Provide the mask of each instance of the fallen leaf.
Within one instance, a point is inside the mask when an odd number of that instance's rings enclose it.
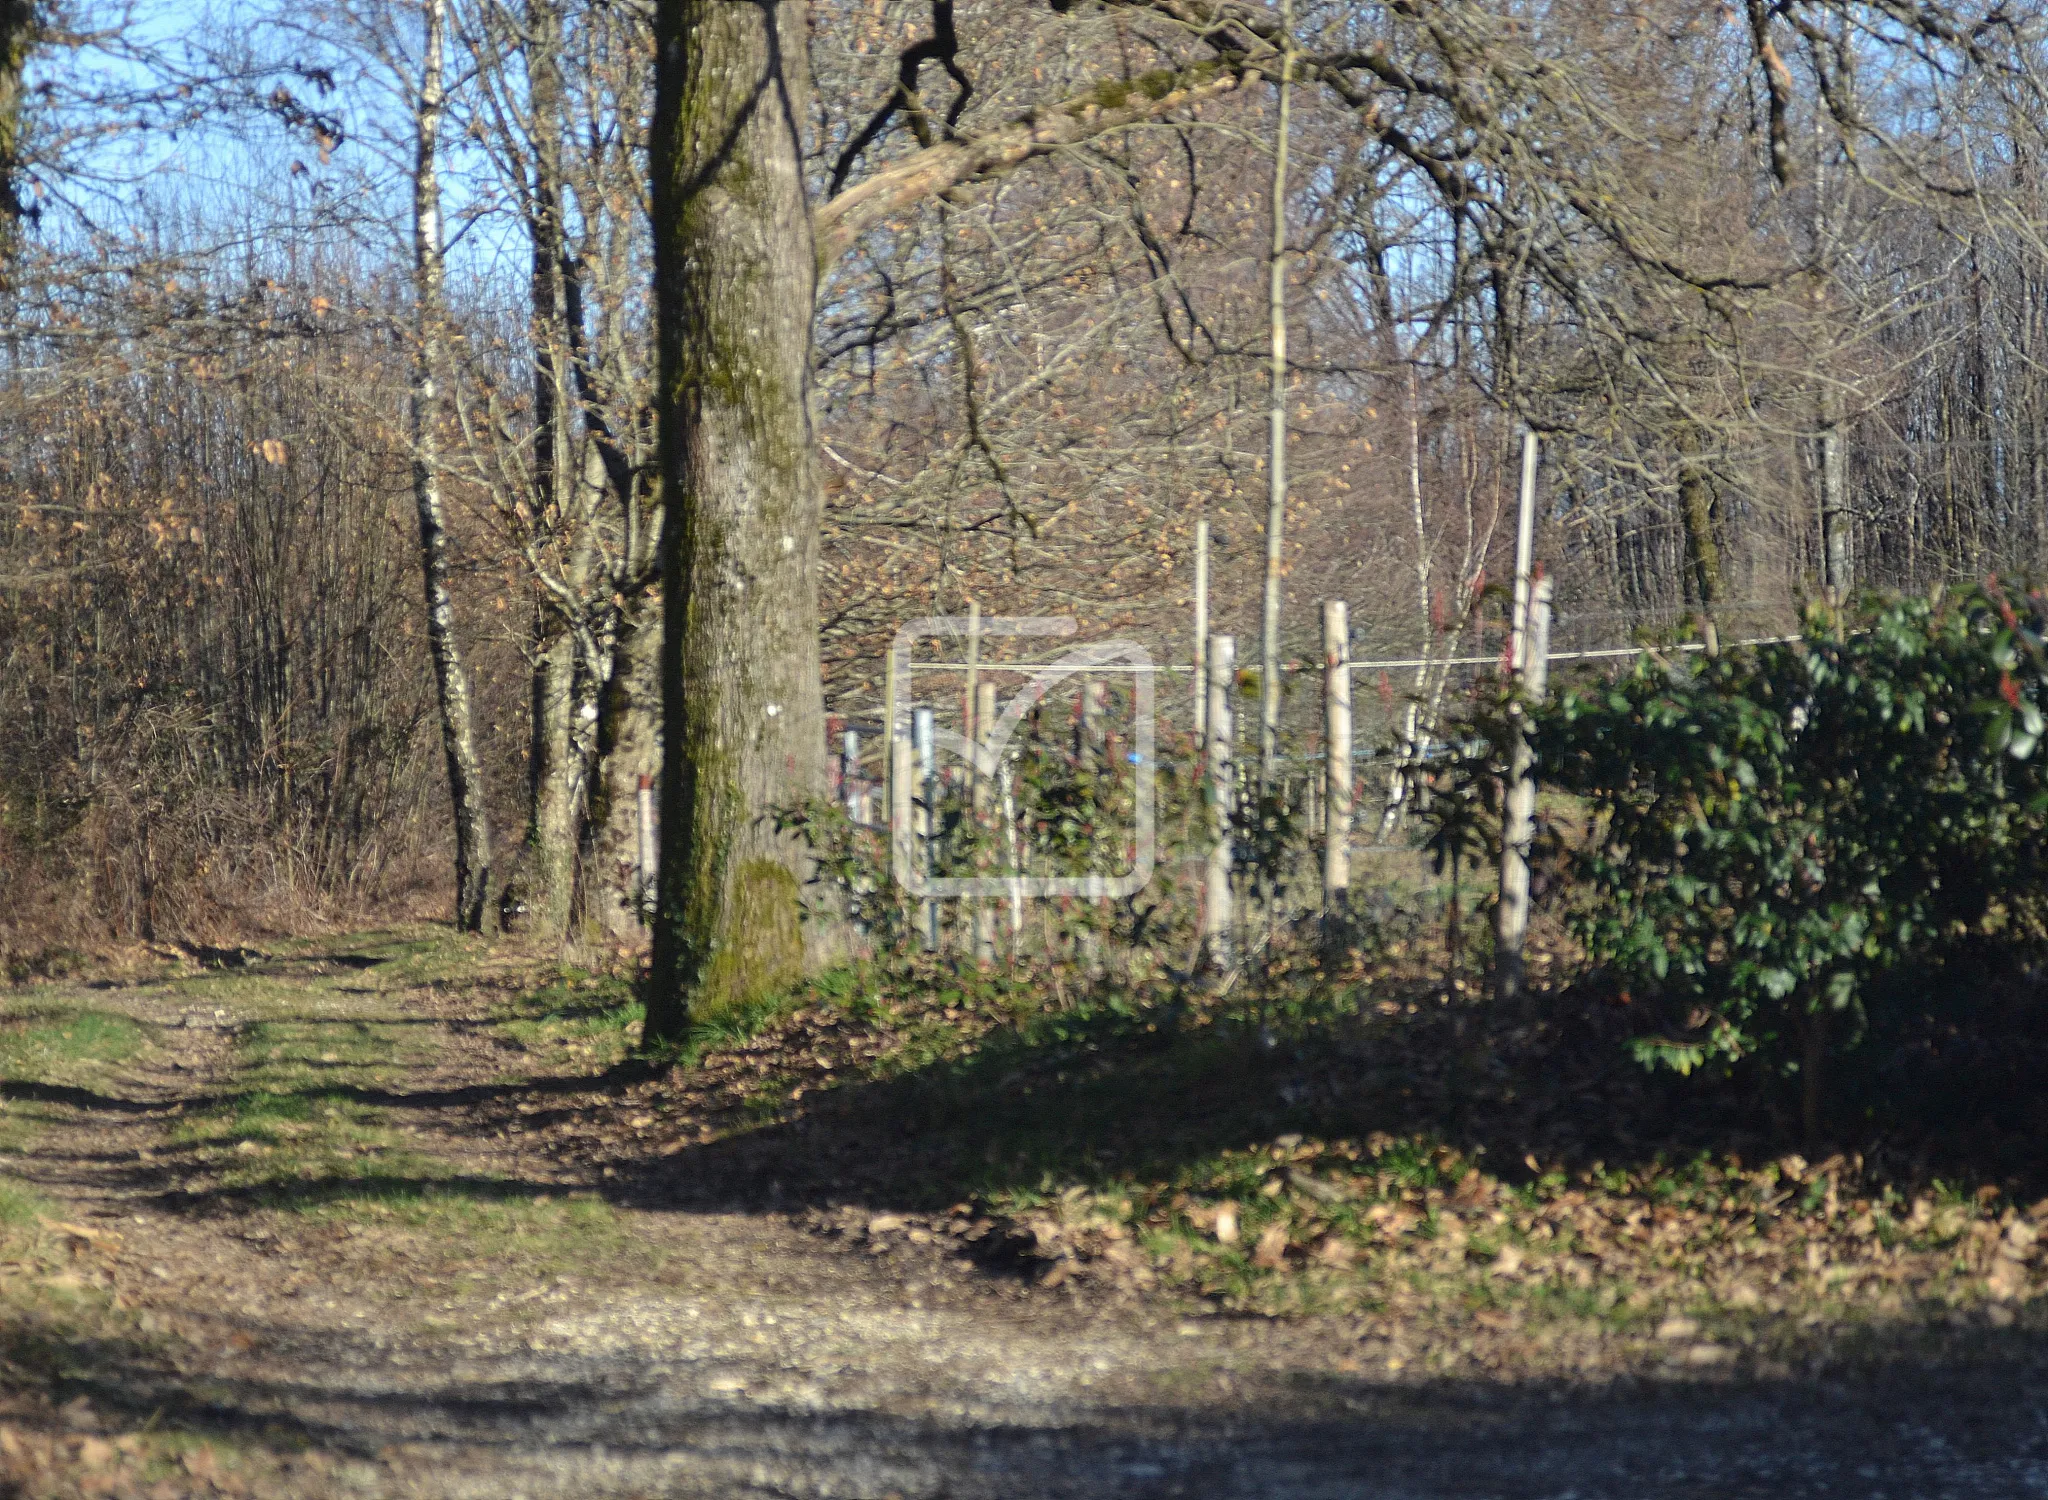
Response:
[[[1333,1183],[1327,1182],[1297,1168],[1289,1168],[1286,1175],[1289,1183],[1297,1190],[1321,1202],[1333,1204],[1344,1201],[1349,1195]]]
[[[1340,1269],[1347,1268],[1355,1264],[1358,1258],[1358,1249],[1348,1241],[1336,1235],[1326,1235],[1318,1241],[1313,1251],[1314,1259],[1320,1264]]]
[[[2021,1297],[2026,1292],[2027,1280],[2025,1270],[2019,1262],[2001,1255],[1994,1260],[1986,1279],[1986,1287],[1989,1294],[1998,1301],[2010,1301]]]
[[[108,1250],[118,1249],[123,1240],[118,1233],[100,1230],[70,1222],[39,1217],[40,1222],[48,1229],[62,1233],[97,1248]]]
[[[1253,1264],[1266,1269],[1278,1269],[1285,1265],[1285,1254],[1289,1239],[1287,1228],[1282,1224],[1276,1223],[1271,1225],[1262,1233],[1254,1251]]]
[[[1235,1245],[1239,1240],[1238,1208],[1235,1203],[1227,1202],[1217,1207],[1213,1230],[1216,1240],[1225,1245]]]
[[[1367,1220],[1379,1226],[1388,1236],[1394,1236],[1407,1232],[1421,1222],[1422,1215],[1416,1210],[1404,1204],[1381,1203],[1368,1210],[1366,1216]]]
[[[1697,1321],[1684,1315],[1672,1314],[1664,1319],[1656,1328],[1656,1337],[1661,1340],[1672,1341],[1691,1339],[1699,1333],[1699,1325]]]
[[[2016,1219],[2006,1227],[2001,1253],[2012,1260],[2024,1260],[2032,1252],[2040,1237],[2040,1231],[2024,1219]]]
[[[1478,1170],[1469,1171],[1460,1180],[1452,1195],[1452,1202],[1463,1208],[1478,1207],[1493,1200],[1496,1185]]]

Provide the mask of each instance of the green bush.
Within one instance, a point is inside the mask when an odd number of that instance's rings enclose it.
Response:
[[[1985,932],[2038,938],[2042,912],[2035,878],[2048,826],[2048,785],[2037,749],[2043,730],[2042,598],[2017,597],[1994,582],[1964,596],[1867,601],[1853,612],[1811,609],[1800,639],[1707,658],[1651,654],[1621,680],[1580,680],[1537,714],[1535,740],[1544,784],[1582,797],[1591,815],[1587,837],[1569,856],[1574,891],[1569,920],[1591,959],[1648,1001],[1664,1026],[1637,1039],[1639,1057],[1686,1071],[1709,1060],[1749,1059],[1805,1075],[1807,1127],[1815,1128],[1826,1055],[1861,1038],[1875,976]]]

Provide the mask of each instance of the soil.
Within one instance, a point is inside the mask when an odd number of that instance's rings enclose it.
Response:
[[[359,1095],[418,1154],[507,1201],[603,1204],[604,1236],[520,1250],[387,1214],[313,1213],[231,1188],[235,1154],[195,1151],[178,1128],[237,1087],[238,1039],[258,1016],[236,989],[144,982],[94,993],[92,1004],[145,1022],[153,1044],[97,1088],[8,1085],[8,1099],[34,1103],[41,1123],[7,1171],[59,1206],[76,1282],[105,1299],[99,1322],[51,1323],[56,1348],[39,1380],[14,1365],[0,1435],[0,1495],[559,1497],[651,1496],[1156,1497],[1366,1500],[1636,1500],[1679,1496],[1986,1497],[2048,1495],[2048,1359],[2030,1320],[1871,1353],[1858,1365],[1775,1371],[1652,1363],[1582,1379],[1434,1378],[1359,1315],[1271,1319],[1217,1315],[1208,1304],[1099,1285],[1041,1286],[932,1239],[820,1232],[816,1208],[694,1183],[688,1150],[661,1159],[674,1191],[665,1201],[642,1172],[630,1186],[519,1117],[588,1078],[533,1076],[491,1023],[491,983],[412,984],[349,967],[341,950],[269,966],[269,984],[300,985],[325,1017],[402,1017],[411,1038],[386,1083]],[[845,1217],[889,1212],[875,1200],[842,1205]]]

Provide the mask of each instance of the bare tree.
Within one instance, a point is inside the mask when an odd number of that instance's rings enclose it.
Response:
[[[438,168],[439,133],[445,106],[446,0],[423,0],[424,44],[415,106],[416,158],[412,186],[413,241],[414,368],[409,403],[414,497],[417,513],[429,643],[440,707],[442,736],[455,822],[456,922],[466,931],[481,931],[486,923],[491,860],[481,764],[477,753],[470,698],[451,589],[439,435],[445,306],[445,275]]]

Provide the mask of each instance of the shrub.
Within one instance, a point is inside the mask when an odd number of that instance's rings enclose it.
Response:
[[[2030,888],[2048,827],[2048,789],[2036,751],[2043,732],[2042,598],[2017,599],[1994,582],[1965,596],[1871,600],[1851,614],[1814,607],[1798,640],[1707,658],[1649,654],[1625,678],[1573,684],[1537,715],[1535,739],[1544,782],[1585,799],[1589,835],[1570,857],[1577,892],[1569,918],[1590,957],[1623,984],[1663,1000],[1667,1027],[1637,1039],[1640,1058],[1686,1071],[1706,1061],[1748,1058],[1804,1076],[1806,1126],[1817,1132],[1825,1057],[1863,1034],[1873,977],[1975,933],[2040,934],[2040,894]]]

